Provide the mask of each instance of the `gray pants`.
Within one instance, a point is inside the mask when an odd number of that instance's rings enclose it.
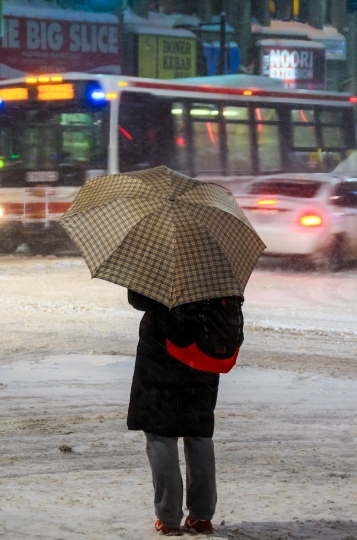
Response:
[[[158,518],[167,527],[179,527],[183,516],[182,506],[183,502],[183,484],[179,465],[178,442],[178,437],[167,437],[146,433],[147,443],[147,453],[152,471],[155,494],[155,511]],[[200,520],[211,520],[215,512],[217,498],[215,472],[215,465],[214,446],[211,438],[197,437],[183,437],[186,466],[186,503],[190,517]]]

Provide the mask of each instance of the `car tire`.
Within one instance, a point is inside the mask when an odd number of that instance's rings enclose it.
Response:
[[[332,273],[338,272],[344,268],[347,262],[347,253],[346,242],[343,237],[336,237],[331,244],[328,250],[326,264],[326,269]]]

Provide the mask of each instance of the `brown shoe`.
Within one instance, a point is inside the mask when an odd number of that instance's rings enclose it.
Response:
[[[169,527],[162,524],[160,520],[158,520],[155,522],[155,526],[156,530],[160,532],[165,535],[175,535],[180,532],[179,527],[175,528],[176,527]]]
[[[186,519],[184,527],[187,529],[191,530],[191,529],[199,533],[208,533],[213,531],[213,526],[211,521],[209,520],[196,520],[188,516]]]

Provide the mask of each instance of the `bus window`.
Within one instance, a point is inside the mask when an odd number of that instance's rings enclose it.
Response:
[[[318,118],[321,125],[322,145],[324,149],[346,149],[346,141],[344,125],[344,116],[343,111],[339,110],[330,111],[328,110],[322,110],[318,112]]]
[[[250,126],[247,124],[243,124],[227,123],[226,126],[227,146],[228,154],[227,158],[228,166],[228,174],[252,173],[251,145]]]
[[[268,172],[278,171],[282,170],[282,161],[280,137],[279,115],[275,108],[256,107],[255,112],[255,119],[257,132],[259,167],[261,173]]]
[[[258,122],[278,122],[279,118],[277,110],[274,108],[257,107],[256,109],[255,107],[255,120]]]
[[[93,120],[89,114],[78,113],[76,114],[63,114],[62,117],[61,126],[63,126],[63,150],[67,155],[71,155],[73,159],[84,162],[88,161],[90,157],[90,153],[93,146],[93,142],[91,139],[93,135],[90,128]],[[81,130],[77,129],[80,125]],[[94,121],[94,126],[96,125]]]
[[[90,141],[84,132],[79,132],[65,131],[63,135],[64,138],[63,143],[64,152],[68,155],[72,155],[75,160],[84,162],[88,160],[89,152],[90,154],[91,146]]]
[[[307,148],[316,149],[318,146],[316,132],[316,128],[314,114],[314,110],[299,110],[292,110],[291,113],[292,122],[293,148]]]
[[[218,172],[222,169],[221,165],[220,144],[218,117],[218,109],[216,105],[201,103],[192,103],[190,109],[190,116],[192,128],[193,142],[194,168],[196,173],[205,173]]]
[[[187,150],[188,146],[187,135],[184,118],[185,107],[183,103],[179,102],[174,102],[171,107],[171,111],[173,122],[175,142],[175,159],[174,168],[179,171],[184,172],[188,172],[188,161]]]
[[[342,149],[346,147],[344,139],[344,131],[342,127],[321,126],[322,132],[323,148],[340,148]]]
[[[219,113],[216,105],[207,104],[203,103],[192,103],[190,110],[190,115],[193,119],[211,121],[218,118],[217,117]]]
[[[280,141],[279,126],[268,125],[262,124],[258,124],[258,150],[260,171],[263,173],[265,172],[278,171],[282,169],[282,162]]]
[[[319,120],[321,124],[335,125],[339,125],[342,126],[344,122],[344,118],[343,111],[339,110],[330,111],[328,110],[323,110],[319,112]]]
[[[227,148],[227,170],[228,174],[248,174],[252,172],[251,132],[249,111],[248,107],[228,106],[223,107],[223,116],[225,120]]]
[[[21,116],[8,112],[3,115],[0,130],[0,154],[3,164],[3,169],[32,170],[45,170],[71,168],[77,169],[90,168],[106,169],[107,163],[107,112],[103,110],[99,112],[76,113],[74,105],[72,111],[68,106],[63,110],[45,110],[29,109],[21,111]],[[77,181],[82,181],[80,176]]]
[[[243,122],[249,122],[249,110],[247,107],[225,106],[223,110],[223,114],[224,118],[228,121]]]

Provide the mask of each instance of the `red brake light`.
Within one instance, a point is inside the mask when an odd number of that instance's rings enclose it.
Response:
[[[278,204],[278,201],[275,199],[262,199],[257,201],[257,205],[264,206],[273,206]]]
[[[350,102],[353,103],[357,103],[357,96],[354,96],[350,97]]]
[[[322,219],[320,216],[314,215],[305,215],[300,219],[300,223],[304,226],[309,227],[313,227],[320,226],[322,223]]]

